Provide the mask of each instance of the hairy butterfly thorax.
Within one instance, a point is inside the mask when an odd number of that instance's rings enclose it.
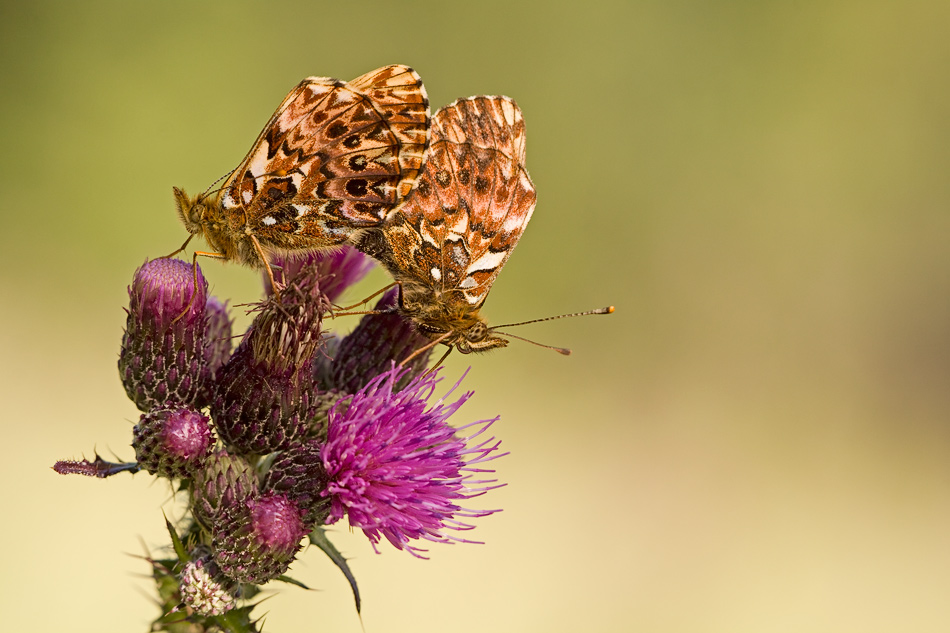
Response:
[[[375,70],[349,82],[319,77],[306,78],[287,95],[239,166],[226,179],[221,187],[193,197],[175,188],[179,215],[190,234],[203,236],[219,257],[259,268],[267,266],[271,255],[315,250],[350,242],[360,230],[380,225],[404,201],[415,184],[429,140],[429,102],[420,77],[408,66],[394,65]]]

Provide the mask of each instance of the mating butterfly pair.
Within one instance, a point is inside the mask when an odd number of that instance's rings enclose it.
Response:
[[[428,101],[421,79],[410,67],[394,65],[379,69],[347,83],[327,78],[308,78],[291,91],[264,128],[248,155],[219,190],[191,198],[176,187],[175,195],[181,220],[192,235],[203,235],[220,257],[267,269],[271,254],[305,251],[349,243],[383,263],[401,287],[399,310],[433,341],[467,353],[505,346],[508,341],[491,330],[478,312],[493,283],[524,230],[535,206],[536,192],[525,169],[525,127],[519,107],[507,97],[471,97],[441,108],[430,123]]]

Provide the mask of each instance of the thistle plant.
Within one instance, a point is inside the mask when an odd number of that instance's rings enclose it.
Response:
[[[167,556],[149,559],[162,611],[150,630],[229,631],[236,633],[260,630],[252,611],[261,586],[275,580],[300,584],[287,575],[307,544],[315,545],[348,577],[359,612],[361,598],[348,563],[327,537],[326,526],[344,520],[364,533],[379,553],[384,541],[415,556],[426,557],[424,543],[476,542],[460,536],[475,527],[470,521],[498,511],[468,508],[470,500],[498,486],[487,463],[500,456],[500,442],[488,434],[494,420],[450,422],[473,393],[460,391],[462,378],[449,387],[440,370],[429,369],[428,339],[395,312],[397,290],[389,290],[348,336],[336,337],[325,328],[343,291],[364,275],[372,263],[363,254],[349,248],[275,263],[281,290],[254,306],[254,320],[235,347],[227,303],[208,294],[208,286],[198,266],[176,259],[151,259],[134,272],[119,358],[119,376],[128,395],[142,413],[130,436],[135,461],[113,463],[100,459],[56,462],[56,472],[101,477],[141,471],[170,482],[186,510],[177,525],[166,520],[170,541]]]

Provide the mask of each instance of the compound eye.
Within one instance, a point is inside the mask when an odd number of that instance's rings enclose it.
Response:
[[[488,334],[488,328],[484,323],[478,322],[473,325],[465,331],[465,338],[472,342],[479,342],[485,339]]]

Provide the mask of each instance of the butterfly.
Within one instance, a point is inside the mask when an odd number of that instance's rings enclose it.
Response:
[[[273,283],[269,262],[271,255],[310,251],[348,242],[359,229],[380,225],[412,190],[420,170],[429,139],[429,108],[427,94],[417,73],[407,66],[394,65],[380,68],[349,82],[314,76],[301,81],[283,100],[239,166],[230,174],[221,188],[192,197],[176,187],[174,191],[178,212],[191,237],[201,235],[216,252],[206,254],[266,269]]]
[[[514,101],[504,96],[479,96],[459,100],[438,110],[432,121],[430,145],[415,189],[381,226],[362,231],[355,247],[378,259],[389,271],[401,289],[397,311],[412,320],[434,343],[442,343],[463,353],[480,352],[506,346],[508,341],[490,328],[479,312],[492,285],[524,231],[536,205],[536,191],[525,168],[525,127],[522,113]]]

